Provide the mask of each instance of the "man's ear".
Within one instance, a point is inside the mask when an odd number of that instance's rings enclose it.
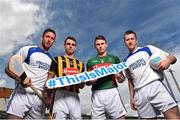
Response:
[[[106,43],[106,50],[108,47],[108,43]]]
[[[138,39],[136,39],[136,46],[138,46]]]

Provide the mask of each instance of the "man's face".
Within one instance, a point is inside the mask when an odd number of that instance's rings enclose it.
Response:
[[[70,39],[67,39],[67,40],[64,46],[65,50],[65,52],[69,55],[75,54],[74,53],[76,48],[76,42]]]
[[[56,37],[54,33],[52,32],[47,32],[43,35],[45,36],[42,36],[42,48],[43,46],[44,50],[48,50],[53,44],[55,40],[55,36]]]
[[[130,52],[133,52],[137,47],[137,40],[134,34],[133,33],[131,34],[125,35],[124,38],[124,42]]]
[[[101,55],[105,53],[108,46],[105,40],[99,39],[97,41],[96,39],[95,46],[95,47],[99,55],[100,54]]]

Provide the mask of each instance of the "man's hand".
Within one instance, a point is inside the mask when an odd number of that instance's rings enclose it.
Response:
[[[166,59],[161,61],[157,66],[158,66],[158,69],[162,71],[168,69],[170,65],[170,64],[174,64],[177,60],[177,58],[173,55],[169,54],[171,55],[168,55]]]
[[[131,97],[130,100],[130,106],[132,110],[136,111],[137,110],[135,106],[135,103],[134,98]]]
[[[164,70],[168,69],[171,63],[172,62],[168,59],[164,59],[166,60],[163,60],[157,65],[159,70],[163,71]]]
[[[96,83],[97,79],[93,79],[93,80],[86,82],[87,87],[88,86],[92,85]]]
[[[54,96],[53,97],[55,90],[45,89],[43,92],[43,98],[44,96],[43,100],[44,98],[46,108],[49,109],[51,107],[52,107],[53,98]]]
[[[78,84],[78,86],[80,89],[84,88],[85,84],[85,82],[80,82],[82,83]]]
[[[23,80],[21,80],[21,84],[24,88],[29,87],[31,86],[32,82],[33,81],[29,78],[27,77]]]
[[[115,75],[115,79],[116,79],[118,83],[123,83],[125,81],[125,77],[121,71],[120,73],[116,74]]]

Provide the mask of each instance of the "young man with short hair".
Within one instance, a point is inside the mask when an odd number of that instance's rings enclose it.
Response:
[[[81,88],[82,89],[85,85],[85,83],[80,83],[82,84],[72,85],[60,88],[57,88],[55,92],[54,101],[52,109],[52,115],[53,119],[81,119],[81,115],[80,100],[78,95],[79,93],[79,88]],[[81,73],[84,71],[84,63],[75,58],[75,51],[77,46],[77,42],[75,38],[71,36],[69,36],[65,39],[64,43],[65,53],[63,56],[60,56],[54,57],[54,59],[51,64],[50,70],[49,71],[49,75],[48,79],[54,78],[56,75],[56,77],[65,76]]]
[[[118,87],[116,80],[120,83],[124,81],[125,79],[124,74],[123,76],[122,72],[115,75],[111,75],[87,82],[86,85],[92,85],[92,89],[91,106],[91,111],[92,119],[124,119],[126,111],[124,107],[117,87]],[[108,66],[112,64],[116,64],[120,63],[120,61],[118,57],[107,53],[107,50],[108,44],[104,36],[100,35],[96,36],[94,41],[94,45],[97,51],[97,56],[89,59],[86,66],[88,71],[90,71],[99,67]]]
[[[174,64],[176,61],[176,57],[158,48],[151,45],[150,45],[143,47],[138,47],[138,43],[136,34],[133,30],[129,30],[124,33],[124,42],[129,51],[129,55],[125,58],[124,62],[129,65],[129,69],[127,70],[126,71],[126,75],[128,79],[128,82],[130,94],[130,104],[132,109],[135,110],[137,109],[138,114],[140,118],[148,119],[149,118],[156,118],[156,116],[162,112],[166,119],[180,119],[178,112],[178,108],[177,104],[162,82],[162,71],[168,69],[170,65],[170,64]],[[150,57],[152,54],[160,52],[167,55],[167,59],[166,59],[162,61],[158,64],[159,71],[155,70],[151,68],[149,63]]]
[[[24,77],[26,78],[27,77],[31,79],[23,79],[23,77],[21,77],[21,84],[18,83],[11,96],[7,107],[7,118],[10,119],[43,119],[44,117],[45,112],[45,108],[44,104],[41,99],[37,96],[29,86],[32,84],[41,94],[44,88],[45,81],[47,80],[48,74],[48,70],[50,66],[52,59],[51,55],[48,52],[48,51],[55,41],[56,35],[55,31],[49,28],[48,28],[44,30],[41,40],[41,44],[38,46],[26,46],[21,48],[14,56],[18,55],[19,56],[21,57],[22,61],[23,68],[25,72],[24,73]],[[14,74],[16,73],[11,73],[13,72],[8,70],[10,69],[6,69],[7,74]],[[8,66],[10,66],[10,61],[9,59]]]

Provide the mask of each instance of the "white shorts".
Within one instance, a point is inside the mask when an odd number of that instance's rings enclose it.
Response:
[[[24,119],[43,119],[45,115],[45,108],[43,103],[38,96],[33,93],[27,93],[24,89],[20,88],[18,88],[14,90],[12,94],[8,103],[7,109],[7,113],[10,114],[15,115]]]
[[[117,88],[111,88],[113,89],[100,90],[96,90],[92,91],[91,104],[91,111],[92,119],[108,119],[106,118],[116,119],[124,115],[125,115],[126,111],[121,99],[118,91]]]
[[[66,118],[73,119],[81,119],[81,113],[80,100],[78,94],[78,93],[71,92],[64,90],[57,90],[55,94],[54,102],[53,107],[53,113],[52,111],[53,115],[52,114],[53,118],[54,119],[68,119]]]
[[[161,81],[155,81],[135,91],[135,97],[134,95],[135,104],[137,108],[138,114],[140,118],[151,118],[155,117],[161,113],[163,113],[168,110],[172,108],[173,107],[177,106],[177,104],[170,94]]]

